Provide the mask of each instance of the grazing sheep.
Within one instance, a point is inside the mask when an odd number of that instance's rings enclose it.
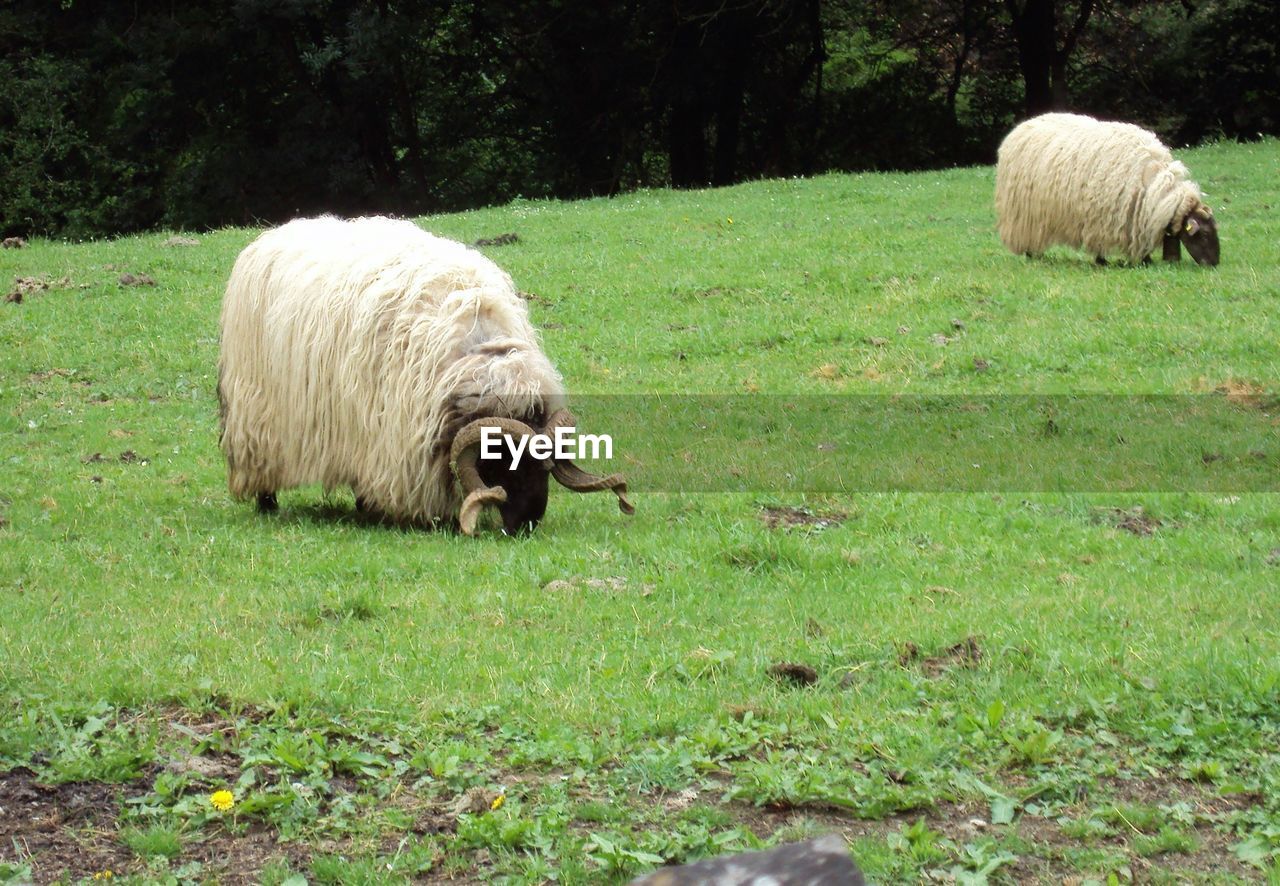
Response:
[[[353,488],[358,509],[369,508],[397,520],[428,524],[457,519],[464,533],[471,535],[483,505],[497,504],[507,534],[534,528],[545,512],[549,474],[574,491],[614,490],[624,512],[632,513],[621,476],[593,477],[566,460],[524,458],[520,461],[480,457],[481,427],[497,427],[514,440],[573,424],[560,375],[545,356],[510,277],[479,252],[424,232],[410,222],[377,217],[351,220],[324,217],[297,220],[263,234],[241,253],[230,276],[222,307],[219,376],[222,433],[220,443],[227,460],[229,489],[238,498],[256,497],[260,511],[275,510],[277,491],[310,483]]]
[[[1060,244],[1084,249],[1104,264],[1107,254],[1122,253],[1132,262],[1146,261],[1162,241],[1164,260],[1179,260],[1181,241],[1199,264],[1218,265],[1219,245],[1216,224],[1195,183],[1186,179],[1187,170],[1152,133],[1130,124],[1099,121],[1079,114],[1048,113],[1023,122],[1004,139],[998,151],[995,201],[1001,239],[1012,252],[1036,256],[1052,245]]]

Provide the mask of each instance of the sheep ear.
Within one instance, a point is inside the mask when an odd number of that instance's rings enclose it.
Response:
[[[1188,217],[1185,222],[1184,231],[1188,236],[1194,236],[1199,231],[1200,227],[1198,220],[1193,217]]]

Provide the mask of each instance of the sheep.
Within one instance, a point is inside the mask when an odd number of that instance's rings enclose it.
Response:
[[[1213,266],[1220,260],[1217,225],[1196,184],[1186,179],[1187,170],[1152,133],[1132,124],[1099,121],[1083,115],[1050,112],[1026,121],[1014,128],[998,148],[995,201],[1001,240],[1015,254],[1038,255],[1055,243],[1080,248],[1095,255],[1098,264],[1105,264],[1107,254],[1122,253],[1132,262],[1147,262],[1155,248],[1163,242],[1163,258],[1168,261],[1180,260],[1180,242],[1197,262]]]
[[[220,446],[228,464],[228,486],[235,499],[256,499],[259,512],[275,511],[277,491],[318,482],[327,490],[348,485],[356,494],[356,507],[404,523],[434,525],[455,522],[471,536],[484,505],[497,505],[506,534],[533,530],[545,513],[549,475],[574,491],[613,490],[624,513],[633,513],[622,476],[595,477],[563,459],[479,457],[484,428],[493,427],[515,440],[573,425],[562,379],[540,347],[525,306],[509,276],[479,252],[425,232],[411,222],[380,217],[345,220],[328,216],[296,220],[264,233],[241,252],[230,275],[222,305],[218,389],[221,425]]]

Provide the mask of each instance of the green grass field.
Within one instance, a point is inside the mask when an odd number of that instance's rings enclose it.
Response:
[[[839,830],[876,882],[1280,882],[1280,497],[1265,492],[963,493],[678,493],[632,485],[638,514],[623,518],[611,500],[553,490],[547,520],[527,540],[395,528],[356,519],[349,492],[287,491],[272,518],[228,498],[217,440],[217,316],[233,258],[257,230],[199,234],[196,245],[166,245],[169,233],[74,245],[42,241],[0,253],[0,285],[27,291],[0,316],[0,881],[238,882],[398,882],[409,878],[617,883],[657,865]],[[515,231],[519,243],[484,250],[514,276],[573,395],[1179,394],[1222,398],[1248,419],[1274,472],[1280,383],[1280,142],[1182,151],[1220,220],[1222,265],[1099,266],[1065,249],[1033,262],[1005,253],[994,231],[992,168],[769,181],[712,191],[650,192],[576,203],[531,202],[420,221],[427,230],[466,241]],[[155,285],[121,285],[123,274],[148,275]],[[235,797],[226,811],[209,802],[223,788]]]

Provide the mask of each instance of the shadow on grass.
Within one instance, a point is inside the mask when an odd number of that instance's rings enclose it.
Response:
[[[429,524],[395,519],[376,511],[359,511],[351,503],[322,502],[283,506],[273,514],[255,514],[259,519],[290,525],[333,526],[377,529],[408,534],[457,534],[456,524],[444,521]]]

